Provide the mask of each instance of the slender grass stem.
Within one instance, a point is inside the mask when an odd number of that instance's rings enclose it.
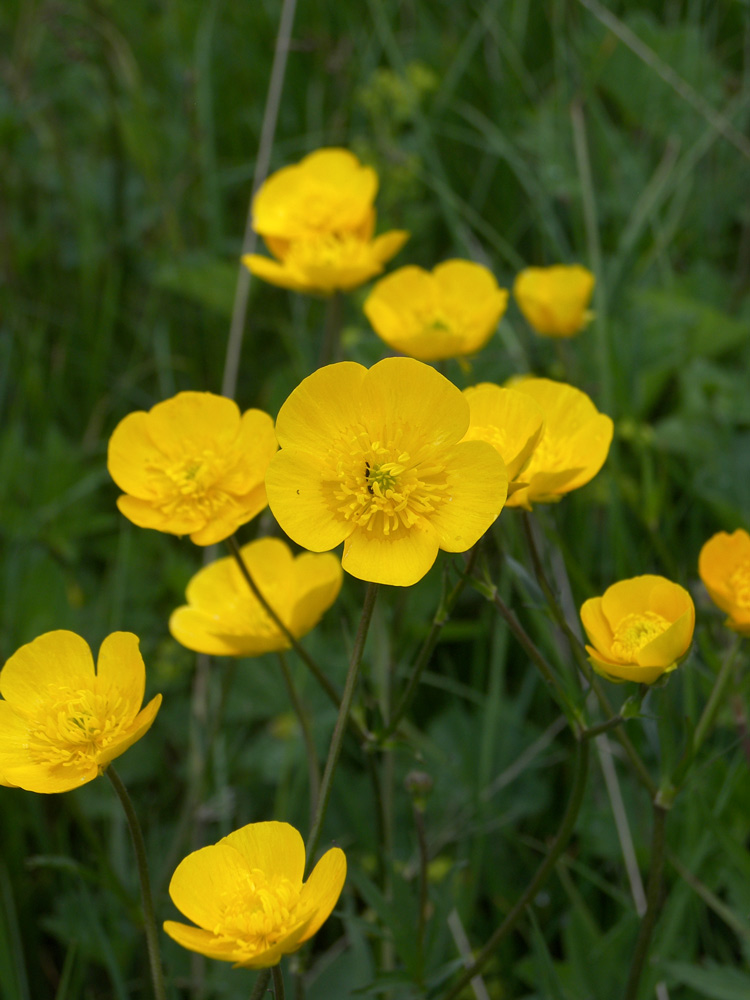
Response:
[[[343,308],[344,300],[341,292],[336,291],[327,299],[324,329],[324,336],[319,357],[318,368],[322,367],[339,360],[340,350],[340,340],[343,317]]]
[[[449,990],[442,996],[442,1000],[454,1000],[494,955],[499,944],[514,928],[522,916],[526,908],[533,900],[552,873],[557,862],[568,843],[573,832],[584,795],[588,770],[590,741],[584,741],[577,744],[576,768],[570,797],[563,819],[548,853],[524,891],[501,925],[494,932],[480,951],[471,965],[467,967]]]
[[[352,651],[344,690],[323,774],[316,812],[306,847],[307,869],[313,864],[321,833],[323,822],[330,797],[334,772],[339,758],[346,729],[365,644],[374,608],[379,585],[370,583],[367,589],[359,624]]]
[[[306,711],[297,694],[285,655],[280,651],[278,657],[282,674],[289,698],[300,726],[305,747],[307,760],[310,791],[310,817],[311,823],[316,812],[320,786],[320,775],[318,759],[309,719]]]
[[[272,974],[275,1000],[285,1000],[285,992],[282,972],[279,964],[272,967]]]
[[[140,884],[145,932],[155,1000],[166,1000],[164,979],[159,950],[158,931],[156,923],[144,838],[136,813],[129,795],[121,779],[110,763],[105,772],[124,809],[134,848]]]
[[[249,1000],[262,1000],[268,988],[268,985],[271,979],[271,969],[264,969],[259,974],[257,978]]]
[[[651,853],[651,865],[647,887],[647,910],[642,920],[632,959],[624,1000],[635,1000],[660,906],[660,900],[662,888],[665,852],[665,829],[668,810],[654,802],[654,810]]]

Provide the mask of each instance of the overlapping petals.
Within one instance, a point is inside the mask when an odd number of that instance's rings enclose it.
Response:
[[[156,696],[141,710],[145,686],[145,669],[137,636],[126,632],[111,633],[101,645],[96,672],[89,644],[74,632],[61,630],[45,633],[13,654],[0,672],[0,774],[0,783],[43,793],[68,791],[92,780],[150,728],[161,702],[161,695]]]
[[[288,640],[252,593],[233,557],[218,560],[201,569],[187,586],[187,605],[177,609],[170,618],[169,627],[174,638],[189,649],[208,654],[232,656],[253,656],[288,648]],[[241,547],[241,556],[264,597],[294,637],[299,639],[313,628],[339,595],[343,577],[340,562],[333,554],[304,553],[294,558],[286,542],[273,538],[263,538]]]
[[[331,913],[340,895],[346,876],[346,858],[340,848],[332,848],[322,857],[304,883],[305,849],[300,833],[288,824],[280,822],[261,822],[247,825],[212,845],[192,853],[177,866],[169,886],[170,895],[177,908],[197,927],[170,920],[163,923],[166,933],[187,949],[243,967],[255,969],[276,965],[282,956],[296,950],[314,935]]]
[[[750,635],[750,534],[742,529],[737,529],[733,533],[719,532],[706,542],[701,550],[699,558],[699,574],[713,602],[728,615],[725,625],[742,635]]]
[[[531,327],[540,335],[559,338],[572,337],[584,328],[591,318],[589,307],[596,278],[587,268],[577,265],[555,265],[543,268],[533,267],[523,270],[515,279],[513,293],[521,311]]]
[[[209,545],[227,538],[241,525],[255,517],[267,504],[264,482],[266,468],[277,447],[271,416],[254,408],[242,414],[232,399],[205,392],[183,392],[154,406],[149,412],[139,411],[127,415],[114,430],[108,446],[108,470],[124,494],[118,498],[118,509],[136,525],[179,535],[188,534],[197,545]]]
[[[689,593],[682,587],[660,576],[644,575],[616,583],[608,588],[603,596],[587,600],[581,608],[581,619],[590,642],[586,649],[594,670],[611,680],[618,681],[627,680],[651,684],[663,674],[674,670],[690,649],[695,623],[695,608]]]
[[[469,405],[459,390],[432,368],[409,358],[389,358],[368,369],[349,361],[324,367],[305,379],[283,404],[275,425],[281,449],[270,464],[266,481],[270,506],[281,526],[294,541],[311,551],[324,551],[345,542],[342,564],[346,571],[364,580],[405,586],[416,582],[431,568],[439,549],[454,552],[466,551],[480,538],[501,511],[507,492],[507,470],[498,452],[484,441],[461,441],[469,425]]]
[[[490,338],[507,306],[508,292],[500,288],[491,272],[481,265],[466,260],[451,260],[437,266],[431,273],[417,266],[403,267],[378,281],[364,304],[364,310],[378,336],[395,350],[423,361],[428,361],[470,355],[480,350]]]

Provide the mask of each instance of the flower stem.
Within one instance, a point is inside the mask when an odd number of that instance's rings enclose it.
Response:
[[[306,847],[306,856],[308,868],[313,864],[331,792],[333,775],[337,764],[341,749],[359,673],[359,669],[378,591],[378,584],[370,583],[367,589],[359,624],[352,652],[344,690],[325,765],[316,812]]]
[[[343,296],[340,291],[336,291],[327,299],[324,326],[324,336],[317,367],[320,368],[339,360],[340,348],[340,339],[343,316]]]
[[[494,932],[480,951],[472,964],[468,966],[451,988],[443,995],[442,1000],[454,1000],[495,954],[499,943],[516,925],[522,916],[526,908],[533,900],[552,873],[573,832],[584,794],[588,770],[589,751],[590,741],[584,741],[577,744],[576,767],[571,794],[564,817],[548,853],[524,891],[501,925]]]
[[[141,828],[131,800],[125,787],[111,763],[105,771],[123,807],[126,816],[135,852],[140,883],[144,923],[155,1000],[166,1000],[164,980],[159,951],[158,934],[155,916],[144,840]]]
[[[267,990],[269,982],[271,978],[271,969],[265,969],[260,972],[257,978],[251,995],[249,1000],[262,1000]]]
[[[647,910],[642,920],[632,959],[625,996],[625,1000],[635,1000],[643,969],[659,909],[663,876],[665,849],[665,829],[668,810],[655,802],[654,809],[651,854],[651,865],[647,888]]]
[[[272,967],[272,973],[274,990],[275,1000],[285,1000],[285,994],[283,978],[280,965],[278,964]]]
[[[281,668],[282,674],[291,703],[298,720],[302,734],[306,752],[310,790],[310,816],[311,822],[316,812],[320,786],[319,764],[317,754],[308,716],[297,694],[284,653],[280,651],[277,654]]]

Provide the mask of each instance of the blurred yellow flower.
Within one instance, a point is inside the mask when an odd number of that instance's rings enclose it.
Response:
[[[155,405],[149,412],[137,411],[126,416],[113,431],[108,447],[108,468],[111,476],[124,493],[116,502],[121,512],[136,525],[179,535],[189,534],[194,544],[209,545],[227,538],[241,525],[254,518],[267,504],[264,482],[266,467],[277,448],[272,417],[254,408],[241,415],[234,400],[206,392],[187,391]]]
[[[742,529],[737,529],[731,535],[725,532],[717,533],[703,545],[699,558],[699,574],[712,600],[728,617],[725,623],[729,628],[743,635],[750,635],[750,535]]]
[[[572,337],[586,326],[592,315],[588,310],[596,278],[587,268],[577,265],[556,265],[544,268],[531,267],[520,272],[515,279],[513,290],[514,296],[522,313],[532,328],[540,335],[561,338]]]
[[[174,611],[169,622],[170,631],[176,640],[191,650],[214,655],[253,656],[289,648],[289,643],[252,593],[233,557],[218,559],[200,570],[189,582],[186,593],[188,604]],[[343,576],[339,560],[332,554],[304,553],[294,558],[286,542],[273,538],[261,538],[242,547],[241,555],[262,594],[296,639],[300,638],[312,629],[335,600],[340,590]]]
[[[585,646],[592,666],[596,672],[615,682],[627,680],[651,684],[663,674],[672,671],[688,652],[692,639],[695,621],[694,605],[689,593],[680,586],[656,575],[644,575],[616,583],[608,588],[603,596],[587,600],[581,608],[581,619],[591,644]]]
[[[464,395],[470,406],[470,426],[463,440],[483,440],[493,445],[504,460],[509,477],[508,496],[529,484],[524,471],[544,431],[545,415],[540,405],[530,395],[489,383],[482,383],[464,390]]]
[[[599,413],[591,400],[585,393],[570,385],[542,378],[529,377],[513,382],[513,390],[529,396],[542,408],[545,418],[545,430],[521,475],[527,486],[516,490],[508,499],[507,505],[531,509],[534,503],[558,501],[565,494],[587,483],[599,472],[607,457],[613,434],[613,421],[607,416]]]
[[[194,851],[179,864],[170,882],[169,892],[175,906],[198,927],[169,920],[164,923],[165,932],[186,949],[220,960],[233,962],[236,966],[255,969],[276,965],[283,955],[293,952],[314,935],[331,913],[340,895],[346,877],[346,859],[343,851],[334,847],[325,853],[304,883],[305,849],[300,833],[286,822],[260,822],[247,825],[223,838],[217,844]]]
[[[482,265],[463,260],[448,260],[429,272],[417,266],[404,267],[379,280],[364,303],[364,311],[378,336],[395,350],[423,361],[431,361],[474,354],[488,342],[507,306],[508,291],[499,288],[493,274]]]
[[[373,239],[376,215],[373,205],[378,185],[377,175],[373,169],[362,165],[354,155],[345,149],[325,148],[311,153],[295,165],[284,167],[269,177],[255,196],[252,209],[254,230],[263,237],[274,259],[254,254],[246,255],[241,259],[253,274],[273,284],[298,291],[330,294],[337,290],[350,290],[382,272],[386,262],[399,251],[408,237],[408,233],[394,230]]]
[[[145,669],[137,636],[127,632],[113,632],[102,643],[95,672],[91,651],[84,639],[71,631],[59,630],[43,634],[11,655],[0,673],[0,771],[1,783],[41,793],[65,792],[88,782],[104,771],[108,764],[144,735],[152,723],[162,701],[158,694],[141,710],[145,687]]]
[[[507,472],[498,452],[484,441],[461,441],[469,425],[469,405],[459,390],[431,367],[409,358],[389,358],[368,369],[349,361],[324,367],[302,381],[282,406],[276,424],[281,450],[270,463],[266,479],[270,507],[285,532],[297,543],[313,551],[326,551],[345,541],[342,565],[346,571],[363,580],[405,586],[415,583],[431,568],[439,549],[459,553],[473,546],[501,511],[507,491]]]

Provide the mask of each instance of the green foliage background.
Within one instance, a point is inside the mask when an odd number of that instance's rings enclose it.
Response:
[[[607,25],[595,0],[368,0],[363,5],[299,0],[273,155],[275,169],[322,145],[347,145],[380,172],[379,229],[407,228],[413,235],[396,264],[466,256],[487,264],[506,288],[523,265],[580,260],[598,273],[594,326],[563,347],[533,339],[513,306],[471,373],[449,363],[444,372],[461,386],[530,370],[579,384],[616,423],[616,439],[606,468],[591,485],[540,514],[552,567],[573,608],[617,579],[656,571],[693,588],[699,609],[696,652],[629,730],[656,773],[667,768],[699,713],[728,640],[697,581],[697,552],[711,533],[750,522],[750,230],[747,129],[750,106],[750,10],[746,0],[610,2],[616,28]],[[105,462],[107,436],[123,416],[186,388],[218,391],[280,4],[193,0],[5,0],[0,11],[0,652],[2,659],[45,630],[70,627],[96,645],[114,628],[139,634],[152,692],[163,691],[164,705],[153,731],[121,760],[121,770],[145,823],[161,916],[174,915],[164,888],[179,858],[246,822],[274,817],[306,827],[304,753],[273,658],[211,665],[177,646],[165,627],[202,555],[187,542],[134,528],[117,513]],[[367,776],[353,750],[343,761],[325,834],[347,850],[352,874],[336,920],[319,935],[311,962],[307,1000],[368,995],[423,996],[459,959],[446,921],[454,906],[474,946],[483,943],[526,883],[564,805],[568,745],[543,684],[480,596],[468,595],[446,628],[412,715],[412,739],[392,752],[394,843],[380,842]],[[105,781],[63,797],[0,789],[0,997],[9,1000],[132,998],[149,995],[127,829]],[[641,992],[647,998],[664,981],[673,1000],[739,1000],[750,995],[750,862],[747,855],[748,765],[729,711],[670,818],[669,895]],[[520,930],[504,944],[484,978],[491,997],[578,1000],[619,996],[637,926],[607,792],[596,767],[574,843]],[[324,305],[253,282],[237,401],[273,412],[317,362]],[[438,566],[419,586],[381,603],[369,649],[365,703],[383,700],[392,668],[398,684],[429,625],[442,585]],[[517,523],[509,510],[495,535],[508,553],[499,587],[551,659],[564,665],[567,657],[527,573]],[[415,969],[416,835],[402,776],[416,766],[435,779],[425,817],[433,862],[426,970]],[[165,941],[173,997],[246,997],[253,977],[196,959]],[[340,683],[363,587],[349,579],[341,599],[306,644]],[[370,364],[383,355],[360,310],[364,290],[348,299],[344,340],[347,357]],[[616,761],[640,866],[647,869],[650,820],[647,798]],[[327,747],[334,714],[297,663],[294,673],[313,714],[321,752]],[[392,901],[376,887],[385,869],[392,884]],[[742,713],[748,687],[743,680],[734,709]],[[242,537],[270,527],[267,514]],[[635,54],[628,31],[649,47]]]

